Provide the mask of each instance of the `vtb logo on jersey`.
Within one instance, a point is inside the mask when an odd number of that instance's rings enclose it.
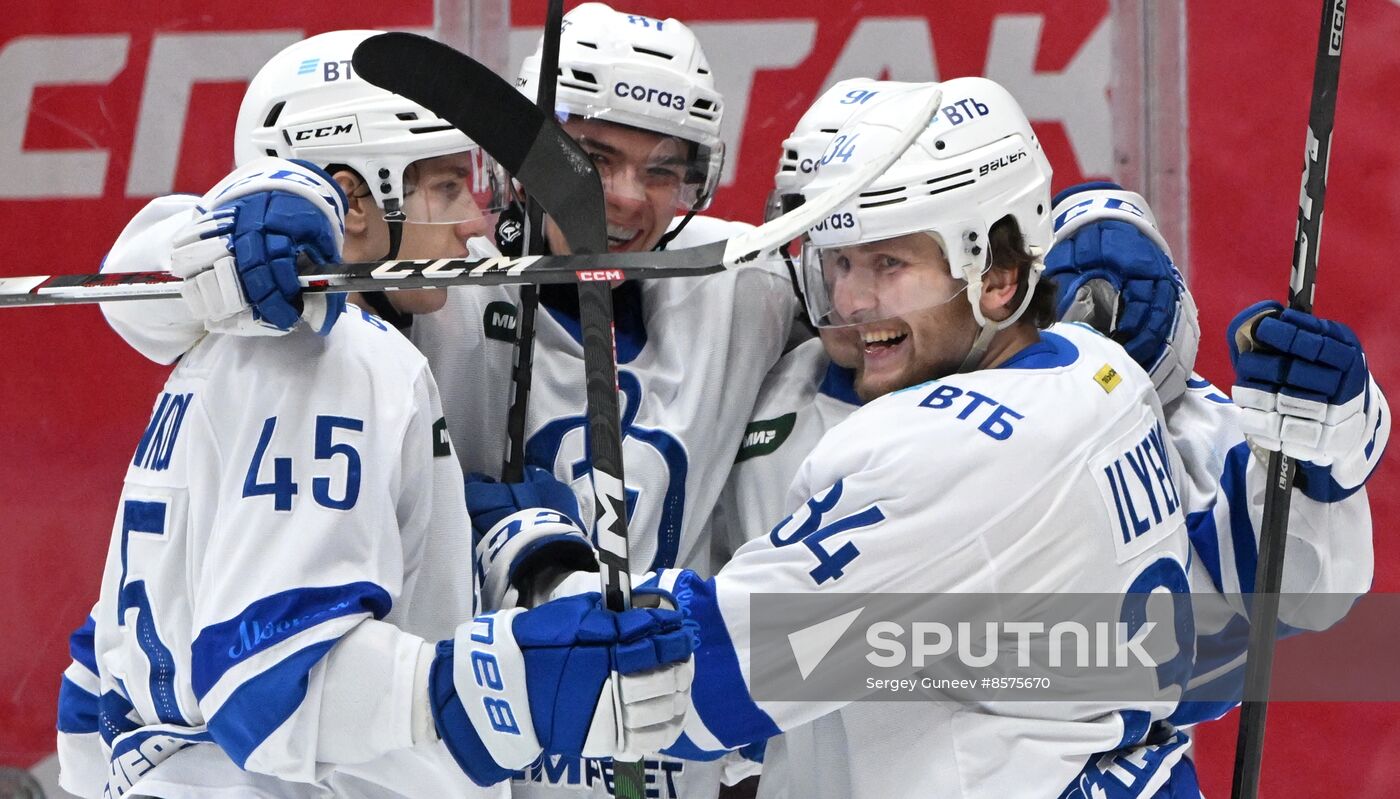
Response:
[[[636,560],[630,564],[634,573],[675,566],[685,516],[686,486],[689,464],[688,454],[680,440],[666,429],[645,427],[635,424],[645,398],[640,381],[633,372],[620,368],[617,381],[622,395],[621,420],[626,486],[612,486],[613,496],[623,496],[630,527],[639,529],[629,534],[633,540],[656,541],[656,550],[650,561]],[[588,432],[586,415],[578,414],[554,419],[545,424],[526,441],[525,462],[551,467],[556,475],[563,475],[582,499],[579,507],[593,509],[593,491],[588,481],[592,473],[587,441]],[[648,511],[638,517],[638,499],[646,495]],[[594,527],[602,537],[606,518],[599,517]],[[599,546],[616,545],[615,541],[598,540]]]

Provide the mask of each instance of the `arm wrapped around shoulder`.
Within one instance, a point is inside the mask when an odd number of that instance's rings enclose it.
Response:
[[[1283,307],[1279,302],[1265,301],[1249,306],[1232,320],[1227,333],[1231,360],[1236,373],[1232,397],[1241,410],[1240,425],[1251,444],[1269,451],[1279,451],[1299,461],[1298,487],[1316,501],[1336,501],[1350,495],[1370,477],[1388,442],[1391,416],[1384,396],[1370,374],[1360,341],[1346,325]]]
[[[431,668],[429,690],[437,732],[463,771],[478,785],[501,782],[543,754],[634,759],[670,744],[679,736],[688,706],[695,640],[679,610],[636,608],[618,614],[605,609],[597,592],[555,600],[532,610],[514,609],[482,615],[460,627],[453,641],[440,642]]]
[[[1044,276],[1058,282],[1057,313],[1065,321],[1084,321],[1121,344],[1152,378],[1163,406],[1182,396],[1194,365],[1200,337],[1195,303],[1172,259],[1169,247],[1158,230],[1151,210],[1141,196],[1110,182],[1092,182],[1068,188],[1056,196],[1054,209],[1055,243],[1047,255]]]
[[[181,291],[192,314],[211,331],[247,335],[276,335],[290,330],[303,319],[319,334],[326,335],[345,306],[345,294],[303,294],[295,265],[303,255],[317,263],[338,262],[343,244],[347,199],[334,179],[310,162],[261,157],[235,170],[199,200],[195,217],[176,233],[171,256],[171,272],[187,281]]]

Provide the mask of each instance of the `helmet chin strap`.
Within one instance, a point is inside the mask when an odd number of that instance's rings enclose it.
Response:
[[[384,218],[388,225],[389,243],[389,250],[382,260],[392,260],[397,259],[402,240],[403,226],[406,218],[404,213],[401,209],[397,200],[387,200]]]
[[[682,232],[689,222],[696,214],[696,210],[692,207],[685,215],[679,224],[674,228],[666,232],[652,249],[654,251],[663,251],[671,241]]]
[[[1018,321],[1027,309],[1033,297],[1040,273],[1043,269],[1043,261],[1038,247],[1033,247],[1030,252],[1036,259],[1029,269],[1027,276],[1027,289],[1023,298],[1016,309],[1006,319],[999,321],[990,320],[983,314],[980,303],[982,292],[982,278],[990,268],[990,253],[988,253],[988,262],[980,272],[968,278],[968,299],[979,328],[971,347],[958,369],[959,374],[976,370],[985,356],[993,337],[999,332],[1009,327]]]

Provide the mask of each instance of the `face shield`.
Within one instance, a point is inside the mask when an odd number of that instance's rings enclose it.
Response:
[[[508,181],[503,171],[483,149],[474,147],[460,152],[417,159],[406,165],[402,173],[402,221],[418,224],[453,224],[481,220],[487,226],[494,225],[494,217],[506,206]],[[395,219],[391,211],[386,213],[386,219]]]
[[[683,212],[703,210],[709,203],[717,186],[722,166],[723,146],[708,147],[676,136],[668,136],[616,120],[612,109],[587,107],[585,113],[568,115],[564,120],[564,127],[593,161],[600,175],[605,192],[615,196],[646,200],[655,205]]]
[[[845,328],[870,324],[931,310],[953,301],[967,290],[967,281],[953,278],[939,241],[933,233],[914,233],[876,241],[822,246],[808,240],[802,248],[802,270],[808,312],[813,324],[820,328]],[[822,224],[842,224],[848,214],[836,214]]]

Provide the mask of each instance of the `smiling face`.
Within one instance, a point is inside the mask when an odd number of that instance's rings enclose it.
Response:
[[[917,233],[881,241],[822,250],[822,271],[834,313],[841,325],[827,334],[842,337],[855,349],[856,391],[863,401],[869,401],[890,392],[956,372],[979,329],[968,304],[960,299],[966,282],[953,279],[941,248],[929,234]]]
[[[640,252],[652,250],[676,215],[688,173],[690,144],[682,140],[630,127],[592,119],[570,118],[562,126],[592,160],[602,179],[605,203],[609,252]],[[568,253],[567,243],[553,221],[548,220],[546,232],[552,253]]]

